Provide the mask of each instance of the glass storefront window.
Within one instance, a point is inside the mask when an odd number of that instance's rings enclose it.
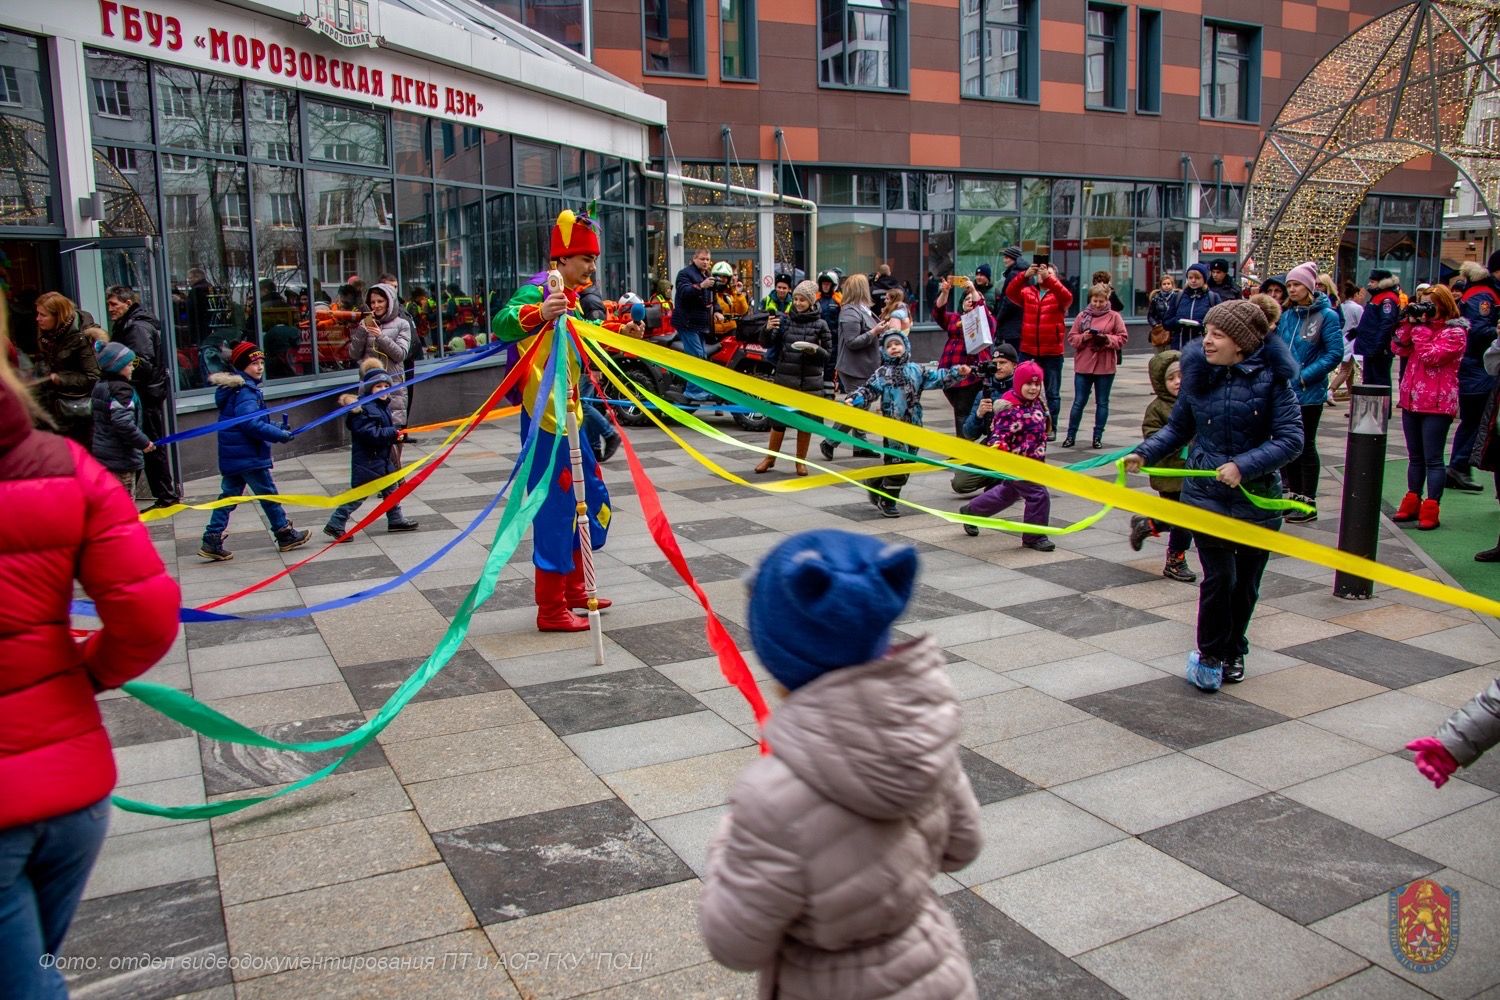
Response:
[[[298,118],[299,101],[298,92],[248,83],[247,90],[250,155],[257,158],[289,162],[299,162],[301,158]]]
[[[175,326],[179,362],[178,383],[181,390],[205,386],[209,376],[228,367],[226,345],[240,340],[247,331],[254,337],[254,268],[250,258],[250,210],[244,165],[205,157],[192,157],[182,171],[163,172],[161,194],[168,275],[177,317]]]
[[[997,282],[1004,263],[1000,258],[1000,250],[1015,243],[1018,233],[1018,219],[995,215],[959,215],[957,221],[957,250],[955,264],[956,273],[972,275],[979,264],[990,263]]]
[[[558,147],[535,143],[517,139],[514,141],[515,183],[522,187],[557,189],[559,182]]]
[[[582,150],[564,147],[561,151],[562,171],[562,191],[565,202],[570,204],[582,202],[585,196],[585,156]]]
[[[308,279],[305,244],[306,232],[300,170],[253,163],[250,168],[256,201],[256,277],[262,347],[266,354],[267,378],[286,378],[310,373],[311,336],[307,323]]]
[[[348,282],[352,276],[361,276],[368,286],[381,273],[396,270],[394,194],[391,181],[375,177],[308,170],[306,175],[312,255],[311,268],[316,288],[321,288],[323,301],[331,307],[325,315],[318,315],[312,353],[318,371],[352,367],[346,348],[355,313],[362,306],[356,290]]]
[[[433,167],[433,145],[431,135],[432,120],[424,116],[406,112],[395,112],[392,117],[391,129],[394,164],[397,174],[431,178]]]
[[[488,265],[489,270],[488,285],[489,297],[486,310],[486,332],[495,314],[503,307],[519,285],[515,261],[515,219],[514,196],[510,194],[491,194],[486,202]]]
[[[437,179],[477,184],[481,182],[481,130],[475,127],[435,121],[432,126],[436,173]]]
[[[477,189],[450,187],[439,185],[437,189],[437,212],[439,277],[445,289],[457,288],[476,303],[487,301],[484,266],[484,238],[482,192]]]
[[[336,163],[375,166],[387,166],[386,114],[308,100],[305,105],[308,122],[309,158]]]
[[[4,85],[3,99],[0,103],[0,226],[46,226],[60,222],[53,180],[53,158],[47,80],[37,39],[28,36],[0,30],[0,72]]]
[[[112,145],[118,143],[150,144],[152,140],[151,99],[147,62],[113,53],[89,49],[86,58],[91,106],[91,129],[94,142],[100,145]]]
[[[516,198],[516,224],[517,266],[514,284],[517,288],[535,274],[548,269],[551,228],[564,205],[559,198],[535,195],[523,195]]]
[[[104,217],[101,221],[102,235],[109,236],[155,235],[159,232],[158,215],[156,157],[151,151],[122,146],[94,146],[95,182],[104,203]]]
[[[986,210],[1008,212],[1018,211],[1020,202],[1018,181],[1010,179],[966,178],[960,181],[960,207],[967,210]]]
[[[507,188],[511,186],[513,177],[511,139],[508,134],[488,130],[484,130],[482,139],[484,180],[487,185]]]
[[[240,83],[235,79],[158,64],[156,71],[156,110],[158,143],[163,146],[230,156],[243,156],[245,152],[244,115]]]
[[[420,286],[435,300],[441,300],[441,291],[438,281],[436,246],[433,231],[433,186],[430,182],[397,180],[396,185],[397,215],[397,235],[401,263],[400,274],[408,295],[412,294],[412,286]]]

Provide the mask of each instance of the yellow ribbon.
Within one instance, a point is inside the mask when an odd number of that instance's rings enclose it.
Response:
[[[1500,618],[1500,601],[1471,593],[1332,548],[1210,511],[1129,489],[1116,482],[1099,479],[1025,458],[766,382],[647,342],[615,334],[596,325],[574,319],[574,327],[591,340],[621,352],[682,371],[705,383],[720,383],[775,404],[941,454],[949,454],[962,463],[999,472],[1107,506],[1113,506],[1195,531],[1342,572],[1478,613]]]

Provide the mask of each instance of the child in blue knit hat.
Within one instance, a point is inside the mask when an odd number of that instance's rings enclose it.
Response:
[[[361,382],[358,397],[346,394],[339,397],[340,404],[347,406],[362,398],[366,401],[344,417],[351,433],[351,489],[391,474],[396,470],[395,448],[404,437],[404,431],[396,426],[390,413],[390,395],[370,400],[369,395],[392,386],[392,378],[379,358],[367,358],[360,364]],[[352,541],[352,537],[344,537],[349,517],[364,503],[362,499],[348,502],[336,508],[323,530],[326,535],[342,542]],[[386,512],[388,532],[415,531],[420,525],[417,521],[406,518],[398,504]],[[379,492],[383,499],[396,488],[395,483]]]
[[[930,636],[892,643],[891,625],[905,609],[915,585],[919,560],[911,546],[843,531],[825,530],[795,534],[766,555],[752,585],[747,621],[753,646],[764,667],[788,693],[764,731],[771,751],[743,770],[731,795],[729,812],[711,845],[699,912],[700,931],[712,956],[727,967],[761,973],[760,995],[846,1000],[895,995],[945,1000],[977,996],[958,929],[930,885],[935,871],[956,871],[974,860],[981,848],[977,802],[958,757],[960,713],[941,650]]]
[[[923,423],[922,391],[929,388],[950,386],[969,376],[972,370],[968,365],[928,369],[910,359],[910,343],[904,332],[892,330],[881,337],[882,363],[862,386],[845,399],[845,403],[862,409],[873,399],[878,399],[882,415],[920,427]],[[872,491],[868,494],[871,502],[886,518],[900,517],[896,501],[909,476],[885,476],[871,484],[886,495]],[[917,449],[903,441],[885,438],[885,448],[915,454]],[[905,458],[886,454],[883,463],[889,465],[901,463]]]
[[[130,381],[137,359],[135,353],[122,343],[96,342],[95,347],[101,377],[92,390],[92,454],[118,479],[133,498],[137,479],[144,466],[144,453],[154,451],[155,445],[141,428],[141,401]]]

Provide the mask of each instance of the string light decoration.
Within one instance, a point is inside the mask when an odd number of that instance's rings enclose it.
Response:
[[[1240,222],[1241,232],[1248,234],[1248,256],[1261,263],[1262,273],[1282,273],[1308,259],[1331,271],[1335,266],[1340,240],[1367,192],[1391,171],[1415,158],[1430,154],[1447,158],[1474,187],[1494,228],[1496,207],[1484,201],[1485,182],[1500,175],[1500,148],[1485,144],[1468,122],[1478,94],[1500,88],[1500,0],[1419,0],[1375,19],[1358,29],[1315,65],[1287,101],[1266,136],[1253,167]]]

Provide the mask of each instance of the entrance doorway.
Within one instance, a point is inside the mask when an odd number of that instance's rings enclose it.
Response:
[[[0,268],[9,287],[7,296],[9,336],[24,357],[34,354],[37,347],[37,331],[35,323],[35,301],[43,292],[62,290],[59,244],[57,239],[0,238]]]

